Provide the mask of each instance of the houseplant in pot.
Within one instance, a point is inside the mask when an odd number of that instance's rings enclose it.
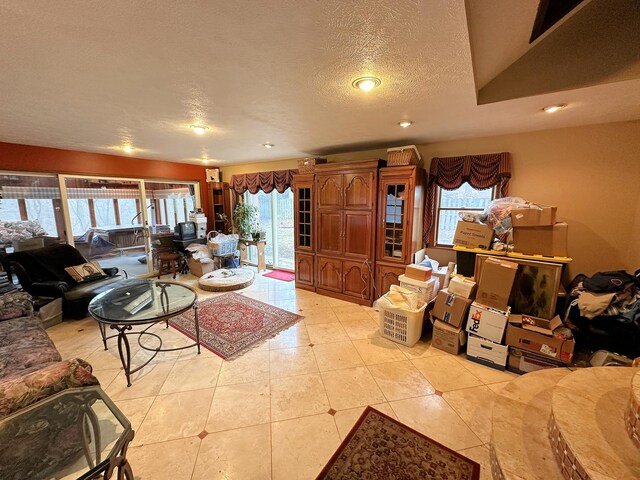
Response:
[[[257,208],[246,203],[239,203],[235,208],[233,213],[234,227],[241,239],[251,239],[253,231],[254,231],[257,219]]]

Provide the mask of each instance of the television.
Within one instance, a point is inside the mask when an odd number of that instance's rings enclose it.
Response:
[[[196,226],[195,222],[181,222],[176,225],[174,232],[174,236],[180,240],[184,241],[185,240],[191,240],[196,239],[197,233]]]

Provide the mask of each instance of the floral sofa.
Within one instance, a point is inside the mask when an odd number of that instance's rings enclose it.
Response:
[[[18,410],[65,389],[99,384],[98,380],[93,376],[91,366],[81,359],[63,360],[42,326],[38,317],[34,316],[31,296],[24,292],[15,291],[0,296],[0,420]]]

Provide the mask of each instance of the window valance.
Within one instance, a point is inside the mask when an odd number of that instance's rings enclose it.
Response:
[[[269,171],[235,175],[231,176],[231,187],[237,194],[242,194],[246,191],[254,194],[261,190],[268,194],[275,189],[280,193],[282,193],[291,186],[294,174],[298,173],[298,170],[287,170]]]
[[[508,196],[508,183],[511,176],[510,157],[508,152],[487,154],[458,156],[454,157],[433,158],[430,167],[427,186],[426,204],[424,212],[423,233],[423,241],[428,244],[433,225],[436,205],[436,191],[438,186],[448,190],[459,188],[463,183],[468,182],[473,188],[482,189],[497,187],[499,196],[503,197]]]

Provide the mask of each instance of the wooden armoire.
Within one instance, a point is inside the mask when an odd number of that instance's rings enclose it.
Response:
[[[295,255],[296,287],[311,290],[322,294],[365,305],[371,305],[375,299],[387,292],[392,283],[398,283],[397,277],[405,271],[403,266],[411,262],[412,254],[421,247],[421,217],[423,186],[423,169],[415,166],[397,167],[384,167],[384,160],[316,165],[314,173],[295,174],[293,184],[295,212]]]

